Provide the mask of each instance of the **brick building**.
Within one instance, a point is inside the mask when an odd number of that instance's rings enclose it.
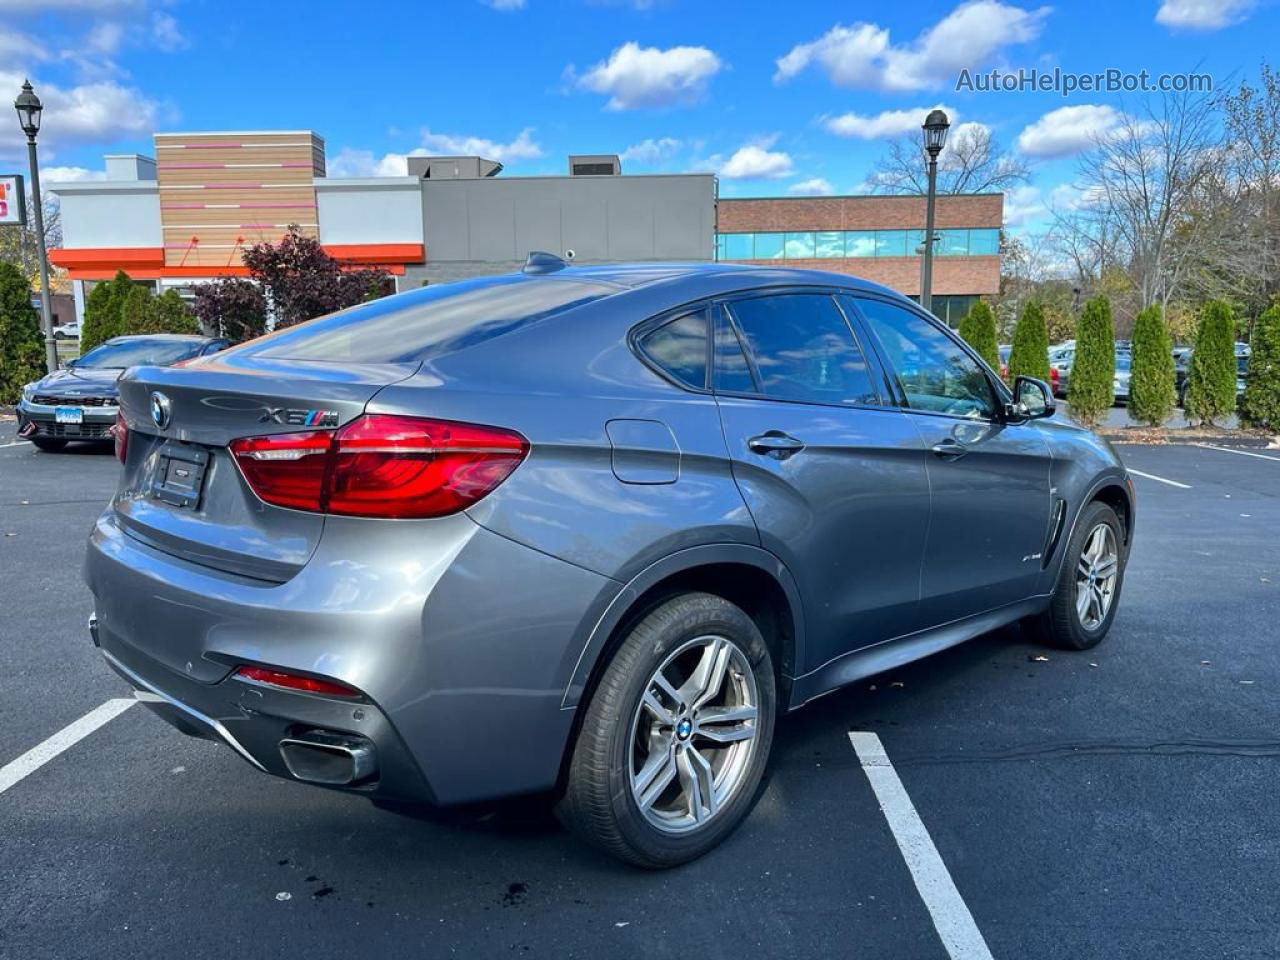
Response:
[[[808,267],[853,275],[888,286],[918,300],[921,283],[922,259],[917,252],[923,241],[927,202],[920,196],[840,196],[824,197],[729,199],[718,200],[716,257],[720,260]],[[978,297],[998,294],[1000,271],[999,245],[1003,214],[1002,194],[939,196],[935,213],[937,239],[933,272],[933,311],[954,326]]]

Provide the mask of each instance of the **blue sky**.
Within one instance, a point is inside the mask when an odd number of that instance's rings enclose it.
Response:
[[[1131,94],[955,91],[959,70],[1034,68],[1089,73],[1102,70],[1209,73],[1220,89],[1254,77],[1280,29],[1280,7],[1272,0],[1069,0],[1047,5],[1011,0],[900,4],[673,0],[516,0],[343,4],[320,0],[0,0],[0,89],[14,91],[28,73],[48,106],[42,142],[48,180],[99,176],[104,152],[151,152],[154,130],[314,129],[326,140],[330,176],[402,173],[404,154],[477,152],[505,162],[507,174],[562,173],[569,152],[618,152],[626,172],[717,171],[723,196],[862,192],[887,139],[915,126],[930,106],[945,105],[957,124],[980,123],[1032,164],[1032,183],[1006,199],[1011,226],[1032,230],[1045,221],[1047,206],[1068,197],[1078,151],[1140,102]],[[0,169],[22,169],[15,122],[0,125]]]

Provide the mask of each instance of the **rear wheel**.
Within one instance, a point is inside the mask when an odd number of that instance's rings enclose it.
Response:
[[[53,438],[32,437],[31,442],[40,450],[46,452],[57,452],[62,450],[66,447],[67,441],[63,439]]]
[[[1116,512],[1105,503],[1094,501],[1084,508],[1067,548],[1049,609],[1042,614],[1028,620],[1027,624],[1039,638],[1050,644],[1064,649],[1083,650],[1096,646],[1107,634],[1116,614],[1124,573],[1124,531]]]
[[[736,827],[753,806],[770,749],[776,707],[774,673],[769,651],[755,623],[737,606],[711,594],[689,593],[671,598],[650,612],[631,629],[605,671],[585,712],[558,813],[568,828],[591,843],[620,858],[648,868],[670,867],[693,859],[712,849]]]

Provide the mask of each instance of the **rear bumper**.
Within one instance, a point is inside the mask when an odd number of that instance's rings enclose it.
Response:
[[[280,742],[310,728],[365,737],[374,744],[378,776],[343,789],[387,798],[459,803],[550,789],[557,779],[574,717],[561,703],[586,635],[621,585],[491,533],[463,515],[436,521],[377,524],[332,517],[310,562],[286,583],[267,583],[223,573],[171,556],[126,534],[109,511],[94,526],[84,568],[97,608],[96,640],[111,666],[142,693],[143,703],[181,730],[218,739],[265,772],[294,779],[280,752]],[[234,676],[239,663],[258,664],[331,678],[363,692],[363,703],[272,688]]]
[[[144,656],[99,625],[95,615],[90,621],[90,635],[110,667],[133,687],[138,700],[172,726],[189,735],[221,741],[252,766],[261,771],[294,780],[280,750],[281,742],[317,730],[351,735],[371,741],[376,763],[372,774],[339,789],[392,799],[435,803],[436,799],[391,723],[377,705],[364,701],[337,700],[277,689],[230,677],[217,684],[202,684],[176,674]]]

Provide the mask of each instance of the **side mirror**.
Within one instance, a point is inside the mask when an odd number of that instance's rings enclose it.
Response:
[[[1006,418],[1012,422],[1022,422],[1028,420],[1052,416],[1056,411],[1056,405],[1050,385],[1041,380],[1025,376],[1018,376],[1013,386],[1014,401],[1006,406]]]

